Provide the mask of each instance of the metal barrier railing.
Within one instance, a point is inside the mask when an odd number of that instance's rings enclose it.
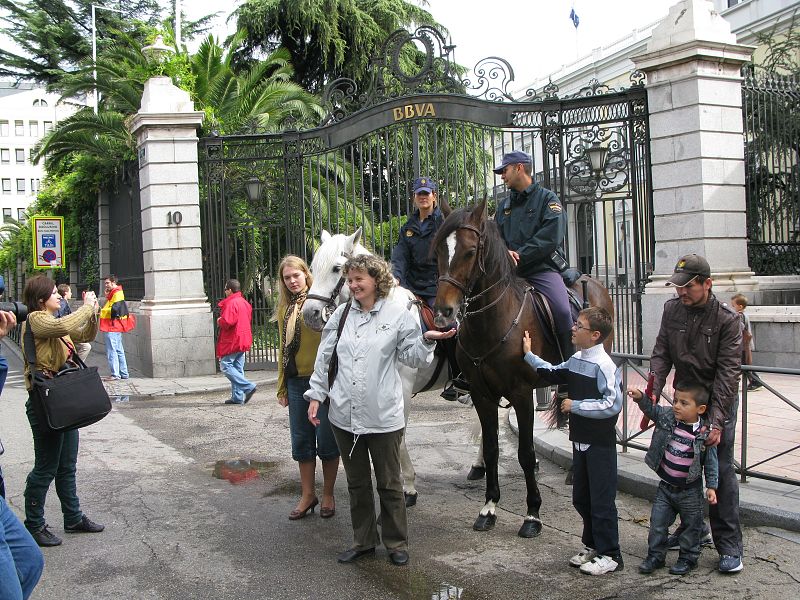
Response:
[[[800,486],[800,479],[764,471],[762,467],[780,458],[800,450],[800,432],[786,427],[783,431],[791,432],[788,439],[782,439],[778,436],[773,436],[773,441],[783,443],[784,447],[777,450],[766,451],[763,447],[759,447],[760,457],[752,464],[748,464],[748,454],[752,449],[748,435],[751,422],[756,415],[751,413],[747,387],[747,378],[741,377],[740,410],[739,415],[741,432],[737,439],[740,460],[734,462],[741,481],[746,482],[748,477],[767,480],[796,486]],[[635,411],[631,411],[631,403],[627,398],[623,403],[621,428],[617,427],[618,443],[626,453],[631,448],[646,451],[650,443],[643,443],[643,434],[647,431],[640,428],[637,421],[631,428],[631,417],[638,419],[642,412],[636,407]],[[650,361],[650,356],[620,353],[612,353],[612,357],[622,368],[622,380],[623,392],[630,385],[643,385],[648,376],[648,371],[642,366]],[[794,376],[800,376],[800,369],[766,367],[754,365],[743,365],[741,370],[745,373],[752,372]],[[795,411],[800,420],[800,405],[788,398],[773,386],[761,379],[761,386],[780,401],[779,406],[789,407]],[[671,398],[662,392],[662,398],[671,403]],[[775,414],[776,425],[782,418]],[[800,462],[800,454],[797,459],[794,463]]]

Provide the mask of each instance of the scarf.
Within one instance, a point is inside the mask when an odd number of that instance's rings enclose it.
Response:
[[[290,297],[282,325],[282,334],[284,343],[282,357],[283,368],[286,369],[290,361],[296,353],[300,345],[301,337],[301,308],[306,298],[307,290],[303,291]]]

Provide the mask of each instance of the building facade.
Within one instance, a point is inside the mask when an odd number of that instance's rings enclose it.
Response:
[[[43,164],[34,164],[32,160],[33,150],[38,141],[54,127],[58,121],[73,113],[75,109],[72,105],[59,102],[59,95],[46,92],[45,88],[29,83],[19,83],[0,80],[0,217],[5,224],[10,219],[25,221],[27,209],[35,199],[44,176]]]

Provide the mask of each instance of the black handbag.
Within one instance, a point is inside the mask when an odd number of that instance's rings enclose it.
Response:
[[[49,377],[36,369],[35,343],[33,334],[28,323],[25,335],[25,356],[30,368],[31,378],[32,404],[41,428],[45,432],[63,432],[91,425],[105,417],[112,410],[111,402],[99,375],[97,367],[88,367],[71,347],[72,358],[77,365],[63,368]],[[60,340],[69,348],[64,339]]]
[[[330,360],[328,374],[328,386],[329,392],[332,387],[338,372],[338,342],[342,332],[352,304],[351,300],[347,302],[342,314],[338,325],[336,342]],[[327,396],[323,404],[329,404],[329,399]]]

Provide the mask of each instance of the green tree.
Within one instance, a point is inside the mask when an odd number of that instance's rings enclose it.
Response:
[[[243,60],[253,60],[263,53],[269,53],[280,47],[287,48],[295,71],[296,81],[312,92],[321,93],[327,83],[339,77],[349,77],[361,85],[368,76],[369,58],[378,50],[392,32],[398,29],[411,29],[420,25],[432,25],[444,30],[425,9],[407,0],[247,0],[235,12],[238,28],[246,32],[245,42],[239,54]],[[410,62],[420,57],[419,51],[403,57]]]
[[[0,0],[0,21],[4,26],[0,29],[17,50],[0,49],[0,76],[41,83],[56,91],[61,91],[61,79],[92,56],[91,4],[100,5],[99,0]],[[166,19],[162,21],[162,9],[158,0],[127,0],[108,6],[122,13],[109,10],[96,10],[95,19],[98,56],[102,55],[120,31],[141,45],[145,45],[154,30],[160,26],[173,32],[174,13],[170,12]],[[210,29],[214,15],[208,15],[196,20],[182,19],[182,37],[186,40],[202,35]],[[170,42],[174,44],[172,36],[168,36]]]

